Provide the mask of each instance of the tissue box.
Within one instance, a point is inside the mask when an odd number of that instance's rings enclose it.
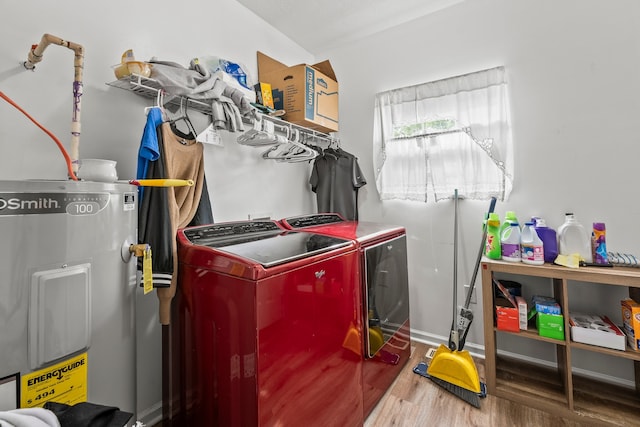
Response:
[[[536,312],[540,313],[551,314],[561,314],[561,307],[554,298],[546,296],[536,295],[532,297],[532,304],[534,305]]]
[[[282,107],[285,111],[284,120],[325,133],[338,131],[338,83],[332,67],[329,61],[325,61],[312,65],[303,64],[288,66],[260,52],[257,52],[259,81],[271,84],[272,93],[282,93],[283,100]]]
[[[621,305],[623,325],[623,330],[627,338],[627,341],[632,349],[636,351],[640,351],[640,305],[632,299],[626,299],[621,301]]]
[[[579,313],[570,313],[571,336],[573,341],[625,351],[626,347],[626,336],[607,316],[590,315]]]
[[[550,314],[538,312],[536,316],[536,324],[539,336],[563,340],[565,339],[564,330],[564,317],[560,314]]]

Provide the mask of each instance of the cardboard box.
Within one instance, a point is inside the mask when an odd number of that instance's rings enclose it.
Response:
[[[570,313],[571,336],[573,341],[624,351],[626,348],[626,336],[607,316],[589,315],[581,313]]]
[[[516,332],[520,332],[518,308],[513,306],[510,301],[504,298],[496,298],[495,302],[496,308],[496,326],[498,330]]]
[[[539,312],[536,316],[536,324],[539,336],[563,340],[565,339],[564,330],[564,316],[560,314],[553,314],[541,313]]]
[[[514,298],[499,280],[493,279],[495,285],[499,292],[499,296],[494,298],[496,315],[496,326],[498,330],[514,332],[518,332],[520,331],[518,307]]]
[[[640,304],[630,298],[621,301],[621,306],[623,325],[623,331],[627,337],[627,341],[632,349],[636,351],[640,351]]]
[[[520,296],[516,296],[515,299],[518,308],[519,322],[519,326],[520,330],[528,330],[528,312],[526,300]]]
[[[325,61],[312,65],[303,64],[288,66],[258,51],[257,53],[259,81],[269,83],[274,91],[281,91],[283,96],[282,108],[285,112],[284,120],[325,133],[338,131],[338,84],[332,67],[329,61]]]

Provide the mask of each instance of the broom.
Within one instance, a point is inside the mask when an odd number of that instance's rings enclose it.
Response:
[[[457,269],[458,193],[457,188],[454,193],[454,263],[453,280],[454,284],[453,301],[453,322],[449,337],[448,348],[443,345],[437,350],[427,371],[428,377],[434,382],[441,387],[471,404],[479,409],[479,397],[487,396],[480,382],[475,364],[467,351],[462,351],[470,325],[473,319],[473,313],[469,310],[469,306],[484,248],[486,236],[486,221],[483,227],[483,232],[481,246],[476,262],[472,279],[467,294],[464,305],[460,311],[460,316],[457,315]],[[492,197],[487,217],[495,208],[496,199]]]

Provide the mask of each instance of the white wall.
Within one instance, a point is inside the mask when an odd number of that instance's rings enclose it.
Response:
[[[288,64],[312,62],[314,57],[233,0],[210,1],[188,0],[175,3],[114,0],[102,3],[68,0],[53,2],[0,0],[3,20],[0,30],[0,89],[58,137],[69,150],[72,106],[73,52],[63,47],[52,45],[46,49],[43,60],[32,73],[22,67],[30,48],[46,33],[83,45],[85,49],[84,77],[81,116],[80,158],[103,158],[116,160],[120,179],[134,179],[138,148],[145,120],[143,108],[155,102],[105,84],[115,79],[111,66],[119,62],[123,52],[131,47],[139,60],[147,60],[153,56],[187,66],[191,58],[203,55],[214,55],[244,63],[257,79],[256,51],[260,50]],[[285,164],[262,160],[262,150],[237,144],[235,134],[225,134],[223,148],[209,146],[205,147],[206,171],[215,221],[246,219],[248,214],[269,213],[276,218],[315,211],[315,199],[307,185],[310,169],[309,163]],[[66,179],[66,165],[54,142],[8,103],[0,100],[0,180],[49,179]],[[157,312],[157,298],[151,294],[138,297],[138,412],[144,421],[149,421],[160,412],[161,390],[161,343]],[[189,113],[194,122],[203,122],[197,113]]]
[[[502,65],[508,69],[515,150],[515,185],[509,201],[498,203],[496,209],[502,218],[506,210],[514,210],[522,221],[534,215],[545,217],[548,225],[556,228],[563,222],[564,212],[573,211],[586,227],[596,220],[606,222],[608,250],[640,254],[640,229],[637,225],[640,206],[635,190],[638,179],[639,137],[637,125],[640,108],[640,34],[637,26],[640,16],[640,3],[634,0],[609,2],[576,0],[562,1],[468,0],[434,14],[322,54],[331,60],[340,83],[340,136],[344,146],[359,157],[361,166],[369,182],[360,192],[360,219],[403,224],[408,229],[412,329],[415,337],[436,342],[447,338],[451,322],[453,231],[453,202],[380,202],[373,177],[371,148],[374,93]],[[480,243],[482,218],[489,202],[460,201],[460,242],[458,286],[470,281]],[[590,297],[576,301],[576,308],[604,313],[619,321],[619,290],[604,287],[590,293]],[[483,341],[481,307],[472,305],[476,315],[468,341],[469,349],[482,350]],[[630,364],[608,362],[603,365],[625,365],[611,375],[630,378]],[[521,343],[505,343],[505,348],[516,349]],[[600,304],[605,297],[611,304]]]

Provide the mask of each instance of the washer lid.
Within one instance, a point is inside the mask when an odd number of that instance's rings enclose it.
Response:
[[[351,245],[351,241],[335,237],[306,232],[288,231],[266,224],[253,228],[258,224],[243,223],[235,223],[233,224],[216,224],[203,227],[193,227],[184,231],[184,235],[193,245],[204,246],[239,257],[243,258],[254,264],[260,264],[267,268]]]

